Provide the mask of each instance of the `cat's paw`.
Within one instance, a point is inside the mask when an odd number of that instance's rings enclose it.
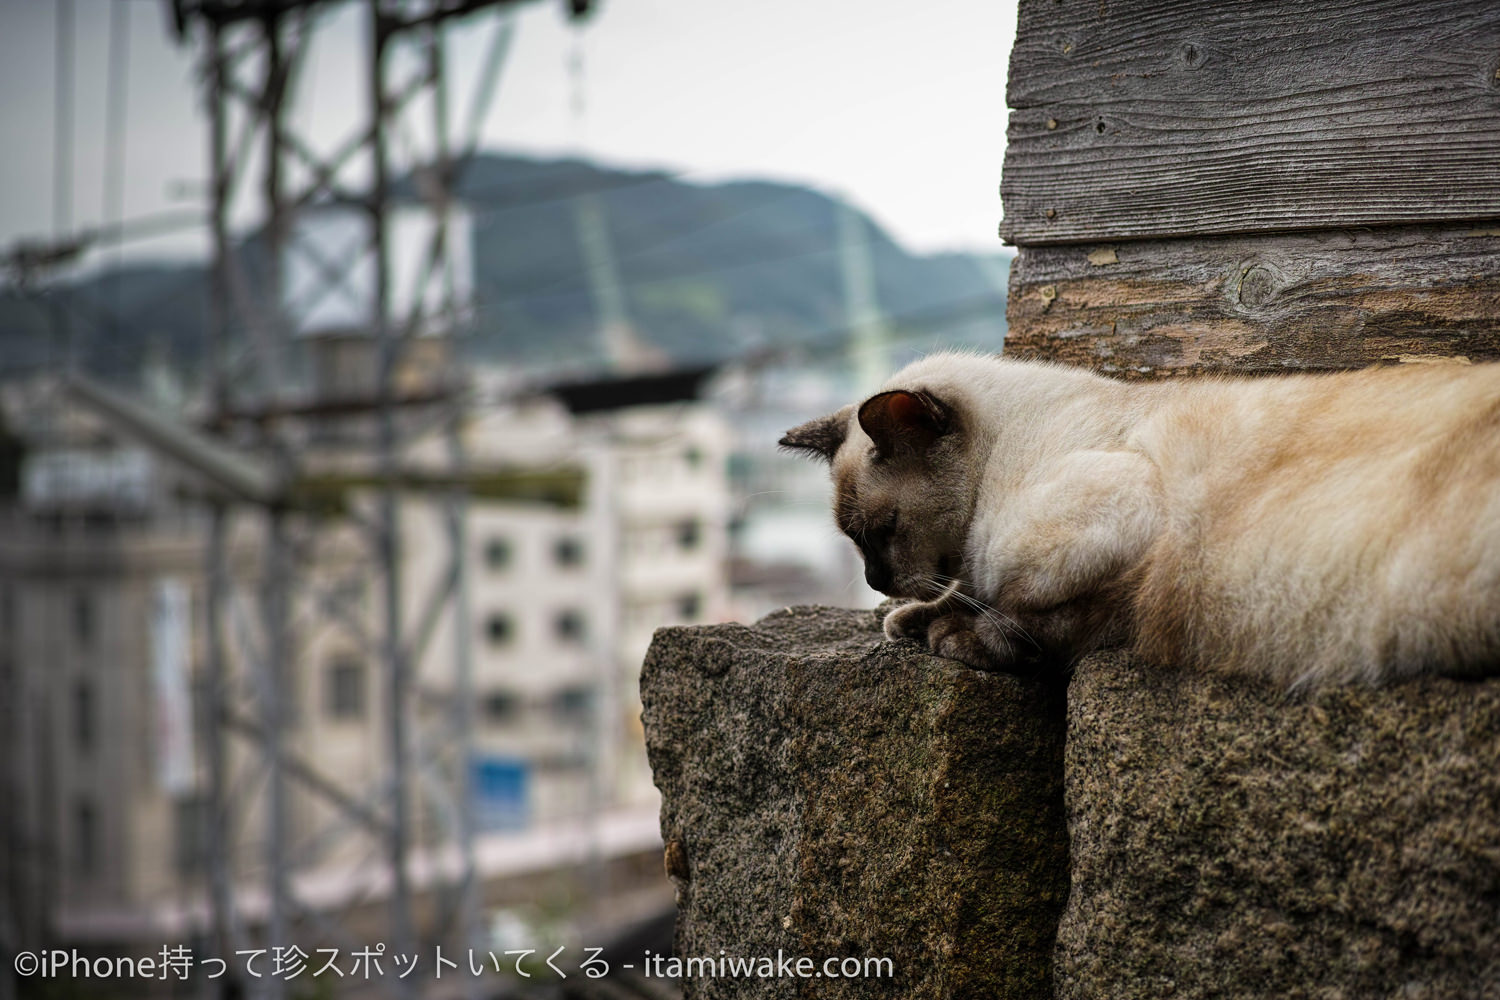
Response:
[[[1016,661],[1015,649],[1007,637],[999,632],[985,619],[963,613],[951,613],[935,619],[929,627],[927,635],[928,648],[937,656],[955,660],[977,670],[990,671],[1009,670]]]
[[[938,602],[926,602],[916,601],[895,608],[886,615],[883,624],[883,632],[889,640],[912,639],[926,643],[931,623],[946,612]]]

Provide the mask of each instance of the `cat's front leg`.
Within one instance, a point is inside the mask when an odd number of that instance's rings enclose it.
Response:
[[[887,638],[893,641],[908,638],[926,643],[931,623],[952,612],[952,603],[947,595],[934,601],[915,601],[896,607],[887,614],[883,622],[883,631]]]
[[[977,615],[972,603],[957,596],[951,590],[934,601],[914,602],[899,606],[887,614],[883,626],[887,638],[893,641],[908,638],[921,642],[936,655],[955,660],[979,670],[1012,670],[1035,649],[1019,632],[1006,629],[997,611]]]
[[[956,611],[931,621],[926,638],[928,647],[935,655],[955,660],[975,669],[985,671],[1014,671],[1026,655],[1035,651],[1018,636],[1010,632],[993,616],[976,614],[969,611]]]

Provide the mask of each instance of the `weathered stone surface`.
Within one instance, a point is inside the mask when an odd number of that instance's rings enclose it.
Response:
[[[1073,887],[1059,931],[1056,972],[1059,998],[1261,997],[1268,998],[1500,998],[1500,679],[1479,684],[1433,679],[1381,689],[1341,688],[1294,695],[1250,681],[1147,669],[1121,653],[1092,656],[1080,665],[1069,691],[1066,779]]]
[[[913,643],[887,643],[872,613],[803,608],[773,614],[753,627],[730,625],[660,630],[647,657],[641,683],[647,739],[655,779],[663,794],[662,827],[679,901],[678,950],[680,956],[796,956],[892,959],[895,978],[689,978],[688,998],[757,997],[1050,998],[1050,961],[1057,916],[1066,894],[1066,848],[1061,810],[1062,692],[1036,682],[976,672],[926,654]]]

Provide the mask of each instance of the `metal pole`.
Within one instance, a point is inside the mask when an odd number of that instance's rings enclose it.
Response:
[[[58,0],[55,24],[56,40],[54,114],[54,158],[53,239],[66,240],[72,227],[73,182],[73,130],[74,27],[73,0]],[[51,327],[53,351],[61,351],[60,371],[72,371],[74,361],[70,319],[60,300],[61,288],[53,287],[49,300],[49,320]]]
[[[232,409],[232,394],[271,410],[284,381],[291,330],[282,285],[295,214],[302,205],[345,194],[335,175],[354,149],[369,149],[372,174],[366,197],[374,282],[369,325],[377,360],[374,414],[378,490],[373,531],[385,624],[378,651],[386,678],[384,733],[390,778],[388,823],[347,796],[327,796],[383,839],[391,874],[389,943],[392,954],[417,955],[409,858],[414,839],[411,718],[417,645],[404,641],[400,474],[400,433],[395,395],[402,356],[435,298],[428,291],[435,272],[446,282],[442,320],[455,340],[462,309],[455,308],[450,269],[450,197],[456,174],[448,129],[441,22],[487,4],[476,0],[418,5],[369,0],[369,128],[326,163],[317,163],[283,115],[293,96],[290,80],[309,36],[287,35],[281,17],[296,10],[306,27],[311,4],[199,5],[198,14],[211,27],[214,168],[215,301],[209,343],[212,411],[221,418]],[[251,735],[260,745],[268,776],[266,847],[271,906],[266,931],[268,945],[296,945],[285,937],[300,914],[290,888],[288,827],[290,782],[308,778],[287,745],[295,635],[290,617],[293,513],[271,490],[244,494],[266,516],[261,608],[264,655],[255,658],[262,722]],[[480,904],[473,845],[476,825],[468,782],[473,735],[474,687],[467,573],[468,496],[461,403],[444,415],[453,484],[444,501],[446,536],[453,556],[454,698],[447,735],[456,742],[457,844],[461,866],[452,900],[453,918],[465,944],[474,944]],[[436,143],[430,203],[435,224],[432,248],[410,317],[396,317],[389,206],[392,192],[389,142],[400,114],[422,86],[431,87]],[[237,177],[257,144],[266,156],[260,179],[265,211],[263,280],[251,289],[237,263],[226,225]],[[229,832],[215,832],[220,856],[210,877],[217,935],[243,933],[235,921]],[[427,78],[390,93],[395,39],[412,30],[429,33]],[[231,322],[246,324],[256,363],[243,391],[236,394],[224,357]],[[297,439],[266,423],[260,443],[274,457],[274,482],[292,482],[297,464]],[[209,558],[210,590],[228,587],[228,511],[220,511]],[[259,87],[236,82],[226,26],[248,21],[239,56],[258,53],[262,59],[241,62],[264,73]],[[246,118],[242,140],[230,152],[228,101],[241,100]],[[286,154],[302,159],[315,176],[290,196]],[[494,86],[493,58],[471,115],[475,131]],[[415,974],[392,984],[407,997],[422,992]],[[220,716],[211,738],[226,742],[234,719]],[[285,984],[268,977],[257,985],[272,997],[286,992]],[[460,371],[456,346],[450,346],[450,374]],[[221,786],[214,794],[222,807],[228,791]],[[472,153],[473,135],[460,148]]]
[[[223,722],[226,693],[223,612],[227,595],[227,511],[222,503],[212,505],[211,526],[206,555],[206,672],[208,706],[205,734],[208,774],[208,827],[205,833],[206,861],[213,914],[213,938],[220,955],[234,952],[234,909],[230,871],[232,853],[226,789],[227,775]],[[227,292],[228,242],[227,219],[228,184],[226,166],[227,117],[223,41],[220,25],[209,24],[210,67],[210,147],[211,223],[214,247],[214,259],[205,358],[209,380],[209,412],[215,417],[226,409],[223,347],[228,337]],[[237,973],[226,977],[218,995],[225,998],[241,991]]]
[[[281,23],[277,14],[267,14],[262,23],[266,52],[265,82],[262,94],[266,134],[266,155],[263,196],[269,214],[266,226],[267,262],[265,299],[270,341],[267,371],[262,372],[263,386],[271,394],[283,389],[282,373],[287,334],[282,298],[282,273],[287,242],[287,212],[282,189],[282,154],[285,143],[283,121],[287,68],[281,44]]]
[[[54,238],[65,238],[72,223],[73,173],[72,169],[74,45],[73,0],[57,0],[55,27],[56,37],[54,109],[54,187],[53,210]]]
[[[238,930],[234,910],[229,832],[232,828],[227,791],[227,760],[222,721],[227,692],[223,634],[223,610],[227,595],[227,510],[223,503],[213,503],[207,555],[206,629],[207,633],[205,669],[207,707],[204,737],[207,751],[207,828],[205,832],[206,864],[213,918],[213,945],[218,955],[230,955],[237,951]],[[238,973],[232,965],[213,991],[224,999],[243,992]]]
[[[224,616],[229,600],[229,510],[223,501],[211,505],[210,530],[206,552],[206,719],[207,795],[206,866],[209,883],[214,945],[220,955],[230,955],[244,947],[244,930],[235,907],[233,880],[234,851],[225,724],[229,688]],[[205,356],[210,423],[229,409],[226,372],[226,347],[232,334],[229,304],[233,249],[228,228],[233,175],[228,152],[229,117],[226,58],[222,25],[215,21],[208,22],[209,72],[211,232],[214,252]],[[246,988],[240,972],[232,966],[215,983],[220,998],[243,996]]]
[[[453,779],[457,804],[460,869],[458,880],[456,925],[462,948],[481,947],[476,933],[480,917],[474,846],[476,820],[471,783],[475,697],[474,692],[468,539],[468,490],[458,486],[448,493],[445,508],[450,555],[456,572],[453,600],[453,661],[455,692],[453,717],[457,762]],[[428,41],[429,71],[433,88],[435,151],[437,237],[445,255],[441,272],[444,292],[441,314],[448,340],[448,383],[455,391],[459,364],[459,311],[453,297],[449,218],[454,173],[448,135],[448,111],[442,25],[436,22],[431,26]],[[463,482],[467,461],[463,438],[464,403],[461,394],[451,402],[446,439],[454,482]],[[482,993],[478,977],[465,980],[469,1000],[477,1000]]]
[[[268,775],[267,857],[270,898],[266,941],[271,948],[294,945],[289,938],[289,911],[290,907],[288,833],[289,815],[285,760],[285,742],[288,718],[286,693],[292,678],[293,659],[289,629],[289,595],[292,567],[286,510],[278,505],[267,509],[267,541],[261,599],[266,654],[263,669],[264,718]],[[269,213],[266,232],[268,265],[265,277],[271,346],[261,383],[273,392],[282,388],[281,369],[286,336],[282,301],[282,270],[286,236],[286,215],[281,182],[285,72],[279,15],[271,13],[260,22],[266,49],[264,88],[266,158],[263,194]],[[286,995],[286,981],[271,976],[261,983],[269,1000],[279,1000]],[[290,454],[277,447],[282,473],[289,473]]]
[[[384,82],[386,50],[391,37],[380,0],[370,0],[370,78],[372,185],[369,206],[375,281],[371,320],[378,350],[378,460],[383,482],[379,503],[379,558],[382,574],[385,629],[384,642],[388,681],[387,732],[391,787],[391,826],[388,854],[392,872],[391,923],[394,954],[415,954],[407,860],[409,829],[409,764],[405,712],[410,699],[410,678],[402,639],[400,515],[396,486],[397,439],[393,398],[395,370],[400,347],[391,317],[391,280],[387,225],[389,186],[386,140],[388,105]],[[400,981],[405,995],[416,995],[418,984],[409,979]]]
[[[214,252],[205,366],[208,376],[208,406],[212,418],[216,419],[228,409],[225,387],[225,346],[231,334],[228,314],[230,247],[228,228],[230,181],[227,161],[228,117],[225,57],[222,30],[217,22],[209,22],[210,156],[211,228]]]
[[[447,507],[449,546],[455,555],[458,577],[454,603],[455,734],[458,760],[454,782],[458,801],[460,870],[458,892],[458,929],[464,947],[478,947],[479,901],[474,844],[476,829],[475,807],[471,785],[475,692],[473,668],[468,547],[468,491],[457,487],[449,495]],[[463,415],[462,407],[456,403],[448,435],[450,459],[456,468],[462,468],[466,460],[461,436]],[[476,998],[482,993],[480,981],[474,978],[467,980],[469,997]]]
[[[266,941],[269,948],[294,945],[288,936],[289,891],[287,838],[288,812],[284,753],[287,715],[285,694],[291,666],[287,590],[290,567],[285,510],[274,507],[267,512],[268,533],[261,600],[266,649],[261,671],[268,777],[267,858],[270,896]],[[262,979],[264,995],[275,1000],[285,996],[287,983],[276,976]]]
[[[120,229],[123,218],[130,42],[130,4],[111,4],[109,12],[109,43],[107,71],[108,85],[106,120],[104,183],[102,194],[103,214],[106,226],[116,231]],[[107,320],[109,344],[119,343],[121,334],[120,314],[122,306],[119,275],[114,275]],[[122,245],[117,242],[113,251],[111,264],[117,268],[121,258]]]

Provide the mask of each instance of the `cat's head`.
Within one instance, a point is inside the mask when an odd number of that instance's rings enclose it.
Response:
[[[933,599],[963,570],[963,549],[974,501],[976,479],[962,407],[939,391],[915,387],[889,390],[788,431],[779,445],[829,461],[835,486],[834,512],[837,525],[858,547],[865,561],[865,580],[874,589],[895,597]]]

